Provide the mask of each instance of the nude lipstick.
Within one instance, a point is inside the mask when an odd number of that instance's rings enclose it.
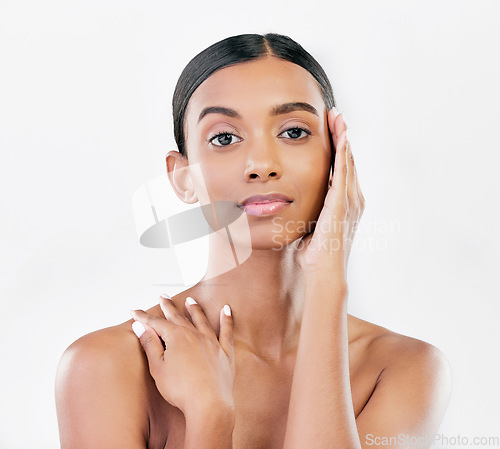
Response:
[[[285,195],[277,193],[270,193],[268,194],[260,194],[251,196],[242,201],[238,207],[242,208],[248,215],[261,216],[272,215],[285,208],[293,201]]]

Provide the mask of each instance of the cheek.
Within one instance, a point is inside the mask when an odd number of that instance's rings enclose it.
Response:
[[[198,174],[194,179],[195,187],[195,191],[200,193],[198,196],[202,204],[206,204],[212,201],[221,200],[229,200],[232,192],[229,186],[235,185],[236,180],[234,179],[235,173],[234,166],[232,170],[220,165],[222,161],[201,160],[198,166]]]
[[[331,165],[331,156],[329,148],[321,146],[307,151],[304,151],[294,155],[294,157],[289,159],[289,168],[294,174],[295,179],[301,180],[302,184],[307,185],[308,190],[310,189],[317,190],[322,188],[324,184],[327,184],[329,179]]]
[[[323,207],[325,199],[328,189],[327,181],[320,184],[316,183],[314,185],[310,185],[308,189],[306,186],[306,191],[303,197],[303,206],[305,210],[306,215],[312,220],[316,220]]]
[[[330,175],[330,164],[331,160],[326,150],[323,148],[313,156],[299,161],[294,161],[294,177],[297,191],[300,192],[301,202],[301,208],[305,214],[312,219],[316,219],[322,209],[328,188],[328,184]]]

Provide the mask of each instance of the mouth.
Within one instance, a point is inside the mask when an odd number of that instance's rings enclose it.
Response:
[[[263,195],[256,195],[246,198],[238,207],[244,210],[248,215],[261,216],[272,215],[289,206],[294,201],[285,195],[281,194],[267,194]]]

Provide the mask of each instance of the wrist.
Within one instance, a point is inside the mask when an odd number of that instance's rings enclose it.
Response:
[[[305,300],[307,303],[311,302],[317,304],[322,303],[321,299],[331,304],[336,304],[341,307],[342,310],[346,309],[349,293],[348,285],[345,277],[337,273],[326,270],[320,270],[305,274],[304,279],[304,286]]]
[[[234,404],[221,401],[214,401],[205,402],[201,401],[194,401],[189,408],[183,410],[187,423],[204,424],[209,425],[212,421],[221,422],[234,425],[235,417],[235,409]]]
[[[341,269],[325,266],[320,267],[322,268],[317,268],[303,271],[303,277],[305,285],[308,286],[321,284],[322,285],[327,285],[336,289],[342,289],[347,290],[348,285],[347,282],[347,277],[345,271]]]
[[[201,405],[194,406],[185,413],[186,425],[185,448],[188,449],[203,447],[205,449],[232,449],[232,440],[235,423],[235,412],[234,407],[214,403],[209,406]]]

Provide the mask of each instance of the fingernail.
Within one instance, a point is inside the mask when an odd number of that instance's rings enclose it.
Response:
[[[350,142],[350,131],[348,128],[346,131],[346,141],[349,142]]]
[[[197,304],[195,300],[191,297],[187,297],[186,299],[186,303],[190,305]]]
[[[347,123],[344,112],[340,113],[342,114],[342,118],[345,124],[347,124]]]
[[[171,300],[172,298],[166,293],[162,293],[160,296],[165,299],[167,299]]]
[[[229,305],[225,305],[223,308],[223,313],[227,316],[231,316],[231,310]]]
[[[140,338],[146,330],[143,324],[138,321],[134,321],[132,324],[132,328],[137,337]]]
[[[339,113],[336,107],[334,105],[332,108],[334,112],[334,116],[336,117],[340,114]]]

